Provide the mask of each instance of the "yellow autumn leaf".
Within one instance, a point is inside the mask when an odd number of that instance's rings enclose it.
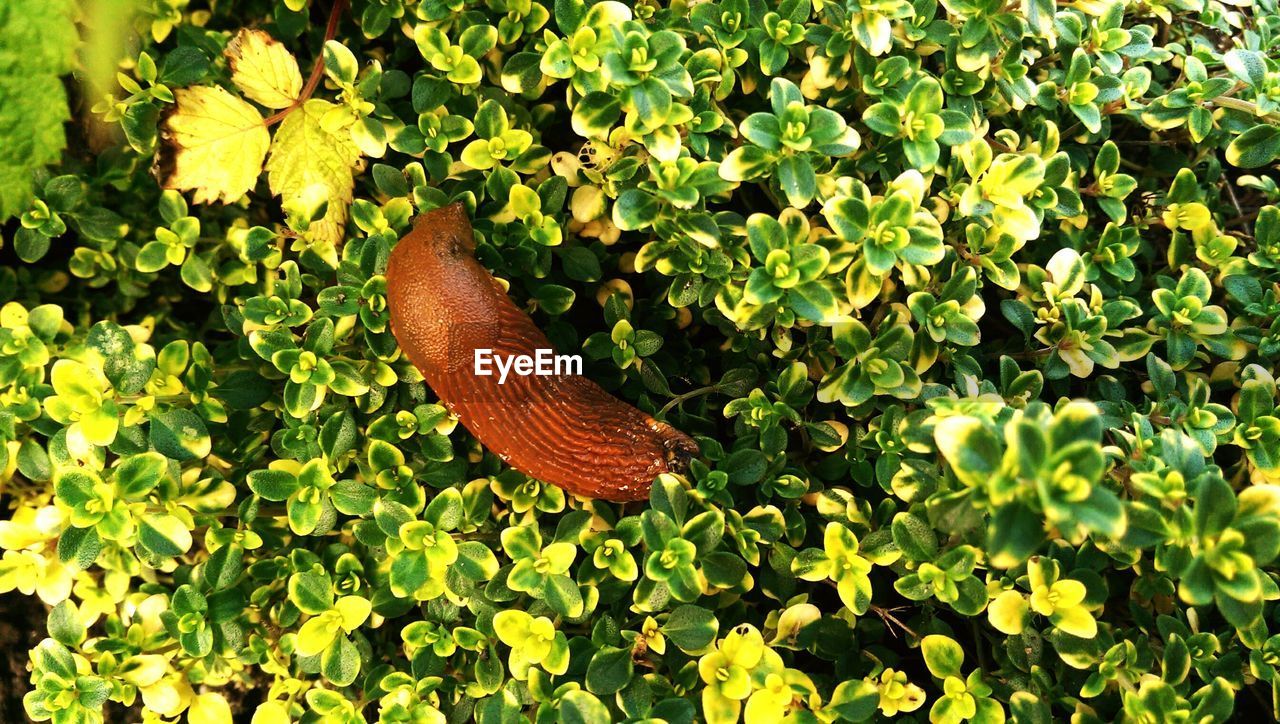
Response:
[[[263,703],[256,708],[250,724],[292,724],[292,718],[289,714],[288,705],[282,701],[277,700]]]
[[[284,118],[277,131],[266,165],[270,190],[287,204],[314,193],[317,187],[323,188],[328,198],[328,208],[324,217],[312,223],[306,234],[309,239],[336,245],[341,242],[348,208],[352,198],[354,166],[361,156],[345,127],[328,131],[321,122],[322,117],[337,106],[327,101],[311,99]]]
[[[214,692],[197,695],[192,701],[188,710],[188,724],[230,724],[234,721],[231,709],[229,704],[222,694]]]
[[[193,190],[194,203],[229,202],[237,200],[252,188],[261,171],[270,140],[270,135],[259,112],[250,104],[222,88],[215,86],[195,86],[175,91],[176,106],[164,123],[164,132],[173,150],[173,168],[163,183],[164,189]]]
[[[251,100],[269,108],[282,109],[293,105],[299,97],[302,86],[302,79],[297,61],[282,44],[263,31],[251,29],[241,29],[227,46],[225,53],[230,63],[233,83]]]

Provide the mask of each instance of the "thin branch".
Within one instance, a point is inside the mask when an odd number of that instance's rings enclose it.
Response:
[[[299,96],[292,104],[265,119],[265,126],[269,127],[281,121],[289,114],[304,104],[314,94],[323,76],[324,64],[323,45],[310,75]],[[324,39],[325,43],[335,38],[339,22],[349,0],[334,0],[331,7]]]
[[[1213,99],[1210,102],[1219,106],[1248,113],[1256,118],[1276,120],[1278,115],[1273,112],[1260,114],[1258,106],[1252,102],[1223,95]]]
[[[690,399],[718,391],[720,387],[719,383],[698,388],[688,392],[675,396],[663,406],[655,416],[659,419],[665,419],[665,415],[674,407]]]
[[[893,624],[917,639],[923,638],[917,632],[893,615],[894,612],[906,607],[886,608],[874,605],[870,605],[870,610],[883,620],[887,624]],[[888,626],[889,631],[893,634],[893,626]],[[895,638],[897,633],[894,633]]]
[[[1234,189],[1234,185],[1230,179],[1227,179],[1224,184],[1231,202],[1237,213],[1236,219],[1244,219],[1245,215]],[[1244,220],[1243,226],[1247,235],[1253,236],[1253,232],[1249,220]]]

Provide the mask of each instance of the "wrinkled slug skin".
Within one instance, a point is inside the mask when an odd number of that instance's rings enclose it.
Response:
[[[521,472],[579,495],[619,502],[645,499],[654,478],[661,472],[679,471],[698,448],[688,436],[617,399],[586,377],[571,375],[545,376],[510,374],[502,385],[496,376],[474,375],[475,349],[490,348],[497,355],[535,354],[538,349],[553,349],[534,322],[512,302],[494,277],[473,257],[474,237],[465,210],[459,203],[419,215],[412,231],[400,240],[387,262],[388,300],[392,331],[400,346],[437,395],[469,431],[489,449]]]

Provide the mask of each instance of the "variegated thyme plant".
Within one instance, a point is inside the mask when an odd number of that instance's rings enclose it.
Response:
[[[1280,694],[1280,189],[1280,22],[1276,0],[600,0],[242,0],[238,2],[0,0],[0,485],[0,590],[47,605],[22,706],[33,721],[227,724],[730,722],[1211,722],[1275,716]],[[510,468],[469,436],[401,352],[389,328],[386,259],[417,213],[458,200],[477,230],[477,255],[563,352],[583,353],[589,378],[696,438],[701,450],[686,474],[660,476],[647,502],[622,506],[578,498]]]

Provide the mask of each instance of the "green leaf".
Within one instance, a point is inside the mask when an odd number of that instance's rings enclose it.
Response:
[[[1257,51],[1236,48],[1229,51],[1223,55],[1223,62],[1229,72],[1239,80],[1252,86],[1256,89],[1262,87],[1267,71],[1264,55]]]
[[[354,682],[360,670],[360,655],[354,644],[345,636],[339,635],[329,647],[323,653],[321,657],[321,672],[325,678],[337,686],[346,686]]]
[[[212,443],[204,421],[191,411],[183,408],[177,408],[151,417],[149,437],[150,442],[157,452],[169,458],[182,462],[206,457],[212,449]]]
[[[70,600],[65,600],[54,607],[48,616],[48,631],[51,638],[65,646],[75,648],[86,638],[86,628],[80,620],[76,607]]]
[[[607,707],[598,699],[587,691],[579,690],[570,690],[560,698],[558,711],[559,721],[565,724],[593,724],[612,720]]]
[[[1052,720],[1048,703],[1042,698],[1030,692],[1022,691],[1013,693],[1010,699],[1010,707],[1016,721],[1025,722],[1029,724],[1050,724]]]
[[[971,417],[955,416],[942,419],[935,428],[934,437],[940,451],[946,459],[957,478],[964,484],[977,487],[983,485],[999,468],[1002,454],[1000,441],[981,420]]]
[[[627,97],[638,119],[639,129],[643,131],[652,130],[664,125],[671,111],[672,105],[672,96],[666,85],[654,78],[649,78],[630,88]]]
[[[754,179],[764,175],[772,166],[775,158],[768,150],[755,146],[741,146],[728,154],[720,163],[718,172],[720,177],[728,181],[740,182]]]
[[[500,567],[498,560],[492,551],[482,543],[475,541],[464,541],[457,546],[458,557],[453,565],[461,574],[474,581],[491,580],[497,573]]]
[[[719,629],[719,622],[713,613],[696,605],[681,605],[674,609],[660,628],[668,639],[686,653],[695,654],[700,652],[714,641]]]
[[[55,486],[56,496],[65,503],[72,506],[79,506],[98,497],[95,488],[100,482],[97,476],[87,471],[72,469],[59,474]]]
[[[163,455],[153,452],[147,452],[127,457],[116,469],[114,478],[119,494],[127,499],[134,500],[140,499],[158,485],[167,472],[167,461]]]
[[[1010,503],[1000,508],[993,517],[987,533],[988,552],[991,564],[999,568],[1010,568],[1025,560],[1040,547],[1044,540],[1043,521],[1040,515],[1022,503]]]
[[[563,575],[552,575],[547,577],[544,592],[544,597],[548,605],[560,615],[573,618],[581,615],[584,607],[582,596],[577,584],[570,577]]]
[[[109,321],[97,322],[91,329],[86,339],[87,344],[104,357],[103,372],[121,394],[132,394],[141,390],[146,383],[155,365],[154,354],[138,347],[125,329],[119,325]]]
[[[791,206],[798,208],[803,208],[809,205],[817,191],[817,177],[807,156],[798,154],[785,157],[779,162],[776,169],[778,181]]]
[[[610,695],[619,691],[633,679],[633,663],[631,650],[606,646],[600,648],[591,658],[586,674],[586,685],[588,690],[597,695]]]
[[[603,138],[615,124],[621,115],[621,103],[615,95],[599,91],[592,91],[574,105],[572,115],[573,130],[580,136],[586,138]]]
[[[135,260],[135,267],[139,272],[148,273],[157,272],[169,265],[168,256],[168,246],[158,241],[152,241],[143,245]]]
[[[942,635],[927,635],[921,641],[920,648],[926,664],[929,670],[936,678],[959,677],[964,657],[964,652],[958,643],[949,637]]]
[[[1236,510],[1235,493],[1227,482],[1218,475],[1205,476],[1198,489],[1195,508],[1195,528],[1197,535],[1208,538],[1216,536],[1228,527],[1235,516]]]
[[[389,579],[391,591],[399,597],[409,597],[430,580],[430,569],[426,556],[419,551],[403,551],[392,560]]]
[[[1237,691],[1227,680],[1219,676],[1214,678],[1211,682],[1194,693],[1191,698],[1197,704],[1191,714],[1196,721],[1227,721],[1232,717]]]
[[[316,530],[325,516],[328,500],[304,500],[298,497],[293,497],[287,503],[287,517],[290,528],[297,535],[310,535]]]
[[[613,222],[622,230],[638,230],[649,226],[657,220],[661,209],[660,204],[657,198],[637,189],[627,189],[618,199],[613,208]]]
[[[474,58],[478,58],[486,54],[498,43],[498,30],[489,24],[476,24],[465,29],[460,35],[457,43],[466,54]]]
[[[333,605],[334,599],[331,580],[326,574],[309,571],[304,571],[292,575],[288,582],[288,590],[289,600],[304,613],[315,615],[327,612]]]
[[[256,494],[268,500],[275,501],[284,501],[300,487],[296,475],[284,470],[256,470],[249,473],[247,477],[249,487]]]
[[[719,543],[722,538],[725,526],[724,514],[717,510],[711,510],[699,514],[687,522],[681,530],[680,536],[694,545],[701,556],[710,553]]]
[[[208,71],[209,62],[203,52],[194,46],[179,46],[166,54],[159,72],[159,79],[165,83],[174,86],[183,86],[193,84],[201,80]]]
[[[768,113],[754,113],[746,118],[740,126],[740,130],[746,139],[757,146],[768,150],[775,151],[781,148],[781,137],[782,131],[776,116]]]
[[[138,542],[148,551],[158,557],[171,557],[186,553],[191,547],[193,542],[191,531],[177,518],[171,515],[145,515],[140,519],[138,529]]]
[[[799,315],[814,322],[823,323],[829,323],[837,317],[839,308],[836,297],[827,285],[819,281],[814,281],[801,284],[790,290],[787,295],[788,305]]]
[[[79,34],[75,22],[76,6],[67,0],[38,1],[13,0],[0,18],[0,70],[0,173],[0,222],[25,211],[33,198],[35,171],[58,160],[66,143],[64,124],[70,117],[66,92],[61,77],[75,67]]]
[[[1265,166],[1280,157],[1280,127],[1269,124],[1260,124],[1239,135],[1229,144],[1225,155],[1227,162],[1241,168],[1254,168]]]
[[[31,229],[19,228],[14,236],[14,250],[20,260],[29,264],[40,260],[47,254],[51,246],[51,237]]]
[[[460,524],[463,518],[463,504],[461,492],[456,488],[446,488],[436,494],[423,513],[423,520],[442,530],[453,530]]]
[[[72,527],[65,530],[58,539],[57,547],[58,557],[63,563],[71,563],[81,570],[87,570],[93,565],[102,549],[102,539],[94,527],[76,528]]]
[[[221,547],[213,553],[205,564],[203,575],[206,584],[214,591],[226,589],[234,585],[243,570],[244,547],[236,543],[232,543]]]
[[[938,543],[936,535],[926,522],[920,518],[908,513],[898,513],[892,521],[892,535],[894,542],[910,560],[921,562],[933,562],[938,555]]]
[[[899,111],[892,104],[881,102],[867,108],[862,117],[867,126],[877,133],[885,136],[896,137],[900,129],[900,118]]]
[[[32,656],[33,664],[41,670],[49,672],[60,677],[64,680],[73,680],[77,672],[75,659],[65,646],[52,639],[45,639],[39,643]]]
[[[20,444],[16,458],[17,468],[27,478],[42,482],[48,481],[53,475],[53,470],[49,456],[45,449],[34,438],[28,438]]]
[[[764,454],[760,450],[743,449],[732,454],[718,465],[718,469],[728,474],[730,484],[746,486],[755,484],[762,480],[768,468],[768,462]]]
[[[880,701],[880,693],[878,688],[870,681],[859,679],[853,679],[837,685],[831,696],[828,707],[832,711],[844,719],[851,722],[861,722],[870,720],[875,713]]]

